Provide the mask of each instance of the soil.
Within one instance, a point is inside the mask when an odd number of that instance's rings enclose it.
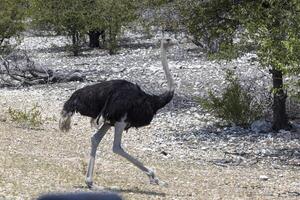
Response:
[[[203,84],[209,87],[210,74],[209,67],[214,68],[220,64],[195,58],[193,52],[189,52],[187,58],[183,56],[179,62],[173,55],[169,61],[177,86],[177,92],[173,102],[160,111],[149,126],[138,129],[131,129],[124,134],[123,145],[128,152],[156,171],[157,176],[169,186],[150,185],[147,176],[127,161],[112,152],[113,128],[109,131],[100,144],[97,155],[94,177],[94,183],[107,191],[116,192],[126,199],[252,199],[300,199],[300,150],[299,133],[287,131],[257,134],[250,130],[237,127],[217,127],[213,125],[219,120],[204,112],[193,100],[193,96],[201,94],[196,86]],[[48,47],[38,46],[40,44],[50,44],[40,41],[40,37],[26,37],[21,46],[26,46],[37,63],[47,63],[47,67],[78,68],[84,70],[93,68],[98,69],[96,74],[91,74],[90,82],[82,83],[75,82],[36,86],[24,88],[2,88],[0,102],[0,199],[34,199],[45,193],[90,191],[84,183],[90,147],[90,138],[95,130],[90,125],[90,119],[76,114],[72,120],[72,129],[66,133],[60,132],[58,128],[59,114],[63,104],[72,93],[76,89],[100,80],[123,78],[139,83],[146,91],[154,91],[165,86],[162,71],[159,67],[159,52],[152,40],[153,47],[140,50],[123,48],[118,55],[111,57],[103,50],[95,50],[78,58],[70,57],[67,53],[57,52]],[[36,103],[41,113],[42,125],[33,128],[30,123],[22,123],[12,120],[8,110],[9,108],[29,111]],[[223,79],[220,75],[213,87],[218,88]],[[265,72],[260,71],[250,76],[248,67],[247,76],[254,77]],[[251,66],[246,60],[239,65]],[[143,66],[134,65],[145,62]],[[122,62],[127,66],[124,70]],[[55,38],[59,42],[59,36]]]

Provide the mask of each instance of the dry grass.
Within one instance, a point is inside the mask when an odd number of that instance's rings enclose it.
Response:
[[[28,101],[22,100],[24,94],[16,92],[8,92],[0,101],[3,105],[0,125],[0,199],[34,199],[41,194],[62,191],[86,191],[84,180],[89,151],[90,134],[89,119],[76,117],[73,123],[73,129],[67,133],[58,132],[57,121],[59,112],[63,99],[52,96],[50,91],[45,91],[48,95],[31,90],[27,92],[32,95]],[[125,160],[113,154],[111,150],[112,140],[111,131],[107,134],[101,144],[97,159],[94,180],[95,184],[101,185],[108,190],[118,192],[126,199],[233,199],[298,199],[297,190],[299,193],[299,179],[300,175],[299,168],[283,169],[275,169],[267,165],[255,165],[251,167],[233,166],[223,167],[214,165],[205,161],[201,155],[194,155],[193,159],[174,157],[166,157],[156,152],[141,150],[151,140],[150,127],[138,131],[132,130],[125,134],[125,147],[131,154],[135,155],[147,165],[153,167],[157,172],[158,177],[169,184],[168,187],[164,187],[149,185],[147,177]],[[42,125],[41,130],[25,129],[5,119],[5,107],[12,106],[29,106],[35,102],[39,102],[43,108],[43,113],[54,119]],[[264,181],[259,179],[259,175],[267,175],[270,180]]]

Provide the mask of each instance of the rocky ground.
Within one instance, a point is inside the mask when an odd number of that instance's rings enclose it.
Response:
[[[267,133],[259,134],[237,127],[217,127],[220,121],[207,113],[194,101],[196,96],[206,96],[208,89],[218,92],[224,87],[224,69],[235,69],[243,81],[250,84],[252,90],[264,96],[271,81],[268,73],[257,68],[256,56],[250,54],[231,62],[218,62],[208,61],[194,46],[184,39],[176,41],[169,53],[169,64],[176,81],[176,94],[173,101],[158,113],[150,126],[138,129],[130,129],[124,136],[124,148],[137,157],[147,165],[155,169],[159,177],[168,183],[168,187],[154,186],[149,184],[146,176],[126,161],[112,153],[112,131],[109,132],[101,142],[96,163],[95,183],[102,186],[107,190],[117,192],[126,199],[300,199],[300,134],[296,132],[282,131],[278,133]],[[78,57],[71,56],[61,48],[68,42],[64,37],[48,37],[26,36],[19,48],[27,50],[37,65],[59,70],[80,70],[88,73],[87,82],[82,83],[76,82],[34,86],[25,88],[2,88],[0,102],[0,199],[35,199],[38,195],[50,192],[77,191],[88,191],[83,182],[88,159],[90,144],[90,137],[93,132],[88,119],[77,115],[73,118],[72,129],[69,133],[63,133],[58,130],[59,113],[64,102],[74,90],[97,81],[121,78],[136,82],[146,91],[152,93],[159,93],[167,86],[159,59],[158,38],[145,39],[142,35],[127,33],[127,37],[122,40],[122,47],[117,55],[109,56],[105,50],[88,50]],[[12,121],[8,112],[9,107],[23,110],[32,108],[34,104],[38,104],[44,122],[40,127],[34,128]]]

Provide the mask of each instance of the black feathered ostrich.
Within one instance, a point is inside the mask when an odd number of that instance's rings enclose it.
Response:
[[[170,44],[170,39],[162,39],[161,44],[161,59],[163,68],[167,79],[168,87],[167,91],[159,95],[153,95],[145,93],[139,86],[125,80],[111,80],[84,87],[75,91],[65,103],[62,111],[59,126],[62,131],[68,131],[70,128],[71,118],[74,113],[78,112],[82,115],[87,116],[92,118],[92,121],[103,121],[103,125],[101,127],[91,138],[91,149],[90,158],[86,178],[86,183],[88,187],[92,187],[93,183],[92,178],[94,167],[96,152],[98,146],[103,137],[112,125],[115,131],[113,146],[113,152],[125,158],[148,175],[151,184],[159,184],[161,183],[152,170],[146,167],[139,161],[124,151],[121,145],[121,140],[123,131],[135,126],[136,128],[149,125],[157,111],[172,100],[174,93],[174,82],[169,69],[166,55],[167,49]]]

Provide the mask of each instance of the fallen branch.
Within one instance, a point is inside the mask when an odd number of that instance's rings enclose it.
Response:
[[[24,86],[28,86],[40,84],[46,84],[62,82],[79,81],[83,81],[87,79],[84,73],[78,70],[73,71],[69,72],[55,71],[49,68],[36,66],[34,63],[25,52],[15,52],[5,57],[0,56],[1,63],[0,64],[0,86],[14,86],[18,85]]]

